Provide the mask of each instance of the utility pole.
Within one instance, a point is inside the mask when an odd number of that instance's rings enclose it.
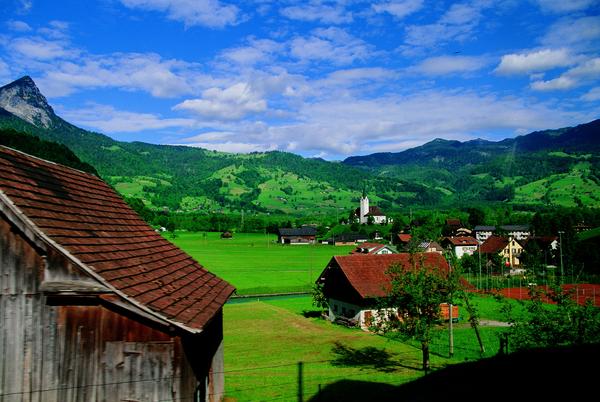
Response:
[[[479,275],[478,288],[480,291],[481,287],[481,278],[482,274],[481,261],[481,252],[480,250],[481,244],[478,243],[478,248],[479,266]]]
[[[453,305],[452,303],[448,303],[449,307],[449,357],[453,357],[454,351],[454,347],[453,328],[453,313],[452,308],[453,310]]]
[[[561,275],[560,282],[562,283],[564,273],[563,270],[563,251],[562,234],[565,232],[561,231],[558,231],[559,235],[560,256],[560,263]]]

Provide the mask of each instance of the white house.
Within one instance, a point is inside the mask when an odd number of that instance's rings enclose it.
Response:
[[[454,253],[456,257],[460,259],[463,255],[467,254],[471,255],[476,251],[479,244],[476,238],[468,236],[456,236],[452,237],[447,237],[442,241],[442,245],[447,248],[451,248]]]
[[[391,287],[390,276],[385,273],[392,264],[398,264],[405,271],[412,269],[413,264],[417,270],[426,267],[430,269],[437,269],[441,272],[446,272],[450,269],[444,257],[438,253],[418,253],[414,255],[407,253],[376,255],[371,254],[363,255],[357,254],[333,257],[319,277],[317,283],[323,285],[323,292],[329,303],[328,319],[332,321],[340,320],[352,323],[367,331],[377,316],[377,299],[386,296],[387,292]]]

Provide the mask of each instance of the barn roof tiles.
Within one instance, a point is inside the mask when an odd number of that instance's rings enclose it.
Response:
[[[447,261],[440,253],[417,253],[413,255],[406,253],[390,254],[376,255],[370,254],[364,255],[356,254],[344,256],[334,256],[328,267],[336,265],[342,270],[348,281],[363,298],[368,298],[381,297],[385,296],[391,285],[390,278],[386,272],[392,264],[399,264],[403,270],[410,270],[414,262],[416,269],[427,268],[436,268],[443,272],[447,272],[449,268]]]
[[[80,263],[81,268],[102,281],[106,287],[121,295],[124,300],[149,309],[161,318],[193,332],[200,330],[217,314],[235,289],[232,285],[209,272],[191,257],[157,233],[134,212],[113,189],[96,176],[27,155],[0,145],[0,203],[7,201],[26,217],[31,230],[45,236],[69,258]]]

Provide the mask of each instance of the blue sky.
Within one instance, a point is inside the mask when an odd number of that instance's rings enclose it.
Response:
[[[30,74],[60,116],[83,128],[100,132],[119,140],[196,146],[230,152],[280,150],[333,160],[376,152],[400,151],[437,138],[464,140],[480,138],[496,140],[544,129],[571,126],[600,118],[600,0],[484,0],[453,2],[416,0],[346,1],[93,0],[0,0],[0,85]]]

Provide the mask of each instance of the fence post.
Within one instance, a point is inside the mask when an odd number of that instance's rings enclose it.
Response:
[[[298,402],[303,402],[303,362],[301,361],[299,362],[298,363]]]

